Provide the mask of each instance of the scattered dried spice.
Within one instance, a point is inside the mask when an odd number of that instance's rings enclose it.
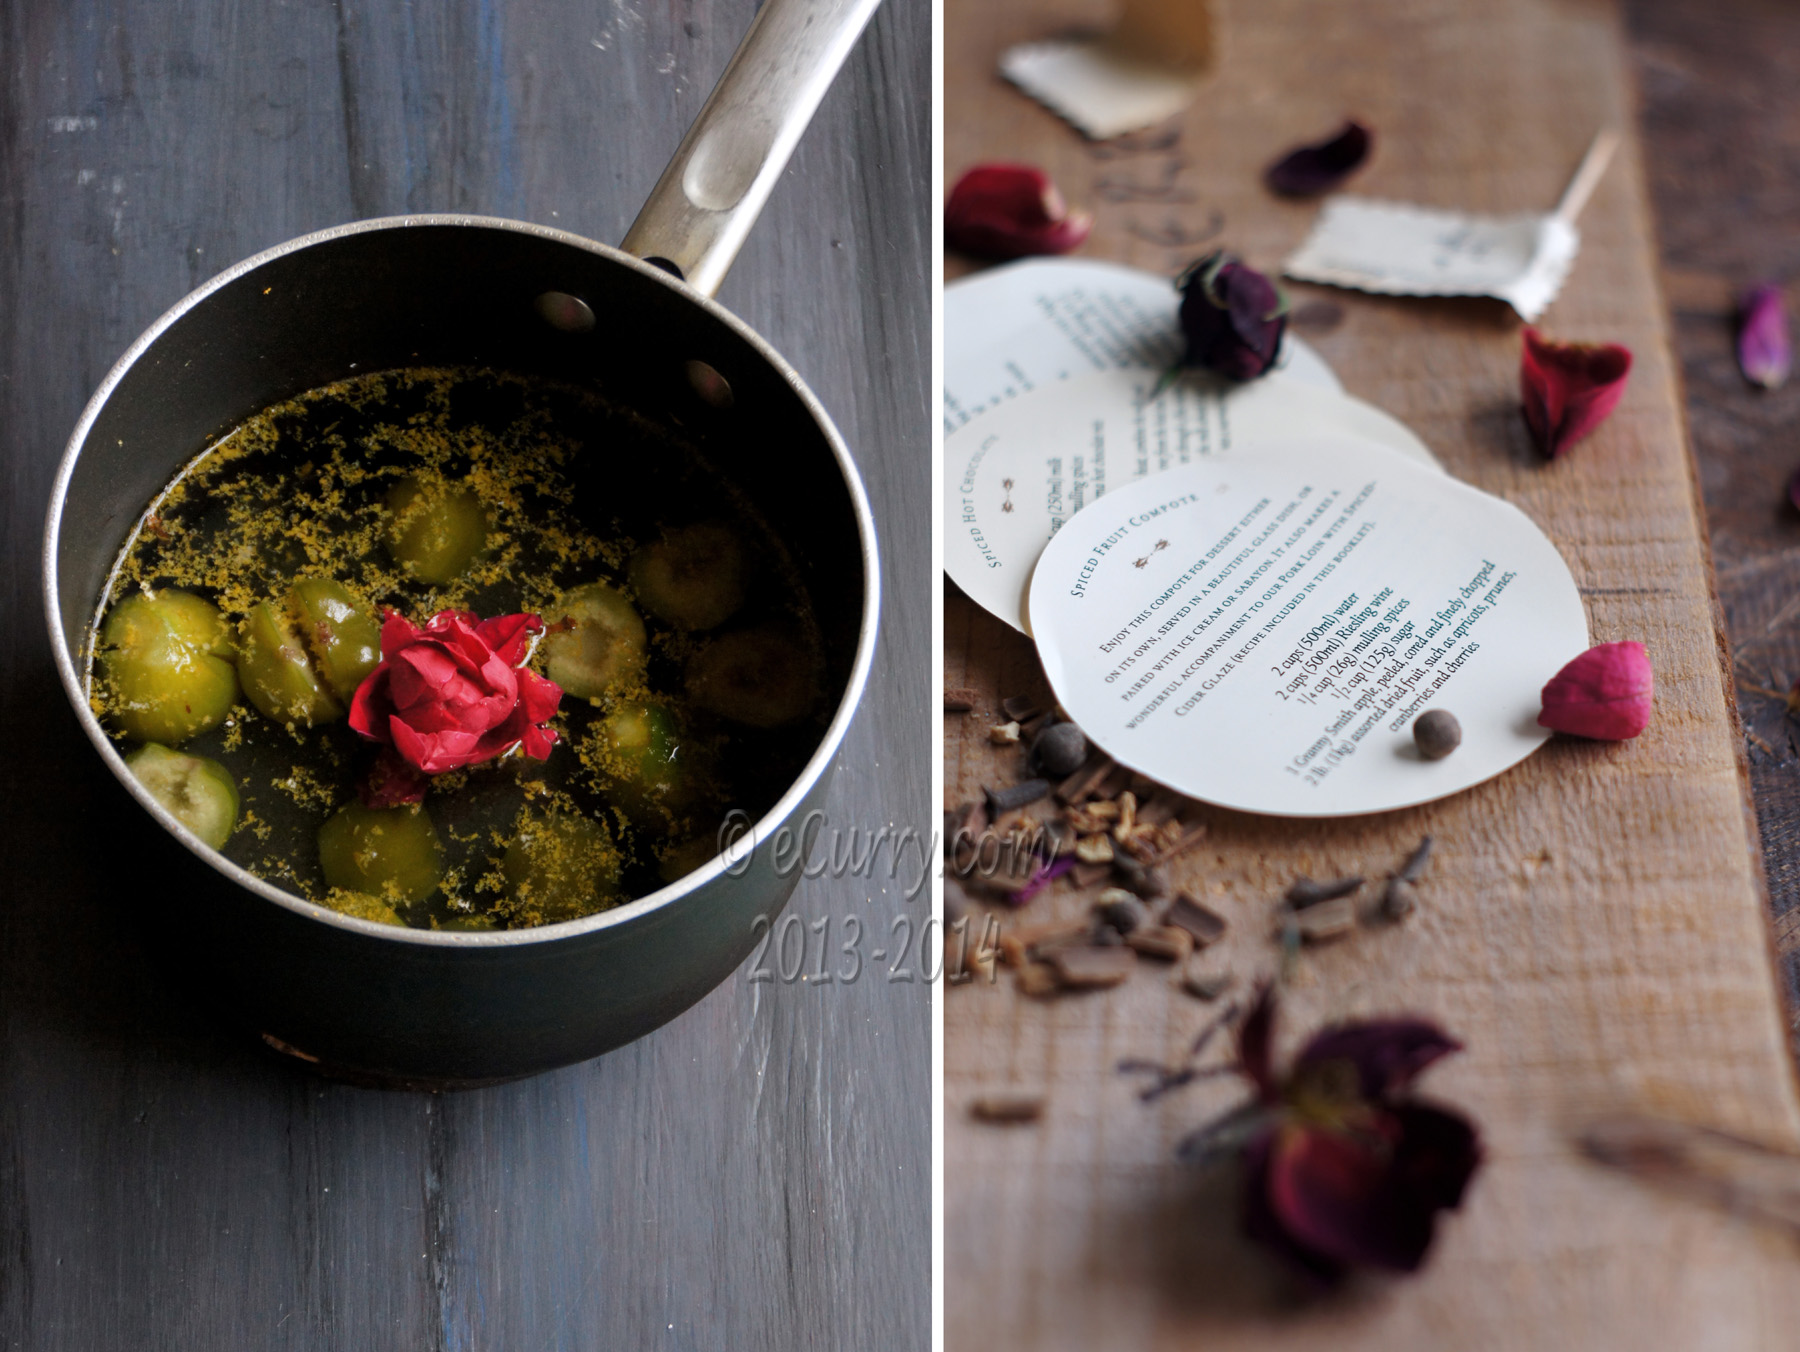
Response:
[[[1121,888],[1110,888],[1101,892],[1096,902],[1096,908],[1101,920],[1119,933],[1127,936],[1149,922],[1149,911],[1133,893]]]
[[[1016,981],[1017,990],[1023,995],[1035,998],[1044,998],[1062,990],[1061,982],[1054,968],[1048,963],[1030,962],[1021,966]]]
[[[1421,714],[1414,722],[1413,733],[1416,748],[1424,759],[1433,761],[1445,758],[1459,747],[1462,739],[1460,724],[1453,714],[1441,709],[1430,709]]]
[[[1224,918],[1184,891],[1177,895],[1164,918],[1166,924],[1178,927],[1189,933],[1199,947],[1206,947],[1218,941],[1226,933],[1227,924]]]
[[[1424,872],[1433,849],[1433,837],[1426,835],[1384,889],[1379,915],[1390,922],[1398,922],[1412,913],[1418,906],[1418,894],[1414,885]]]
[[[1521,363],[1521,390],[1524,419],[1538,448],[1547,458],[1556,459],[1594,430],[1613,412],[1623,395],[1633,360],[1630,350],[1615,344],[1552,343],[1530,327],[1524,329]]]
[[[1434,846],[1434,838],[1426,835],[1403,865],[1397,876],[1406,882],[1416,882],[1422,875],[1430,860]]]
[[[1249,1237],[1268,1246],[1309,1278],[1323,1285],[1335,1283],[1356,1267],[1416,1272],[1429,1254],[1439,1211],[1457,1209],[1483,1156],[1478,1131],[1463,1114],[1412,1095],[1413,1082],[1430,1065],[1463,1047],[1428,1020],[1397,1018],[1347,1023],[1324,1030],[1310,1039],[1281,1075],[1272,1064],[1277,997],[1266,984],[1238,1033],[1238,1068],[1254,1087],[1253,1099],[1188,1137],[1177,1150],[1183,1158],[1199,1164],[1237,1155],[1244,1165],[1243,1225]]]
[[[1599,644],[1571,661],[1543,688],[1539,724],[1554,730],[1600,740],[1634,739],[1648,726],[1653,704],[1653,673],[1645,647],[1636,641]]]
[[[1310,943],[1319,943],[1341,938],[1355,928],[1357,919],[1354,903],[1349,896],[1341,896],[1291,912],[1291,924],[1301,940]]]
[[[1074,723],[1062,722],[1046,726],[1034,740],[1031,753],[1034,765],[1040,773],[1062,779],[1074,773],[1084,765],[1088,756],[1088,745],[1086,737]]]
[[[983,788],[988,814],[991,820],[998,821],[1004,814],[1040,801],[1049,795],[1051,787],[1049,781],[1042,779],[1029,779],[1003,789]]]
[[[1094,864],[1110,864],[1114,858],[1114,851],[1110,838],[1103,834],[1095,833],[1079,838],[1075,847],[1075,857],[1083,863]]]
[[[1008,965],[1022,968],[1030,961],[1042,959],[1055,950],[1085,941],[1092,929],[1087,920],[1077,919],[1017,928],[1003,934],[1000,940],[1000,950]]]
[[[1055,791],[1056,800],[1066,805],[1074,806],[1084,802],[1113,771],[1116,764],[1111,757],[1102,752],[1096,752],[1087,764],[1071,774]]]
[[[1380,913],[1384,919],[1397,922],[1404,919],[1416,909],[1418,904],[1417,892],[1413,884],[1403,878],[1395,877],[1389,881],[1384,890]]]
[[[1048,956],[1063,986],[1073,989],[1097,989],[1119,985],[1129,977],[1136,963],[1136,954],[1127,947],[1107,947],[1084,946],[1058,949]]]
[[[1354,120],[1347,120],[1342,128],[1328,140],[1295,148],[1265,169],[1265,181],[1271,190],[1282,195],[1307,197],[1320,195],[1336,188],[1366,161],[1373,144],[1373,134],[1366,126]]]
[[[1046,1105],[1046,1096],[1041,1093],[1012,1091],[985,1094],[976,1097],[970,1104],[971,1115],[977,1120],[995,1124],[1014,1125],[1038,1121],[1043,1115]]]
[[[951,249],[985,259],[1005,260],[1037,255],[1057,255],[1071,252],[1085,242],[1094,221],[1090,212],[1072,211],[1049,177],[1033,166],[1014,163],[989,163],[970,169],[955,183],[945,208],[945,242]]]
[[[1022,696],[1005,697],[1001,702],[1001,709],[1007,718],[1022,723],[1027,722],[1037,717],[1043,712],[1032,699]]]
[[[1138,1094],[1141,1101],[1150,1102],[1174,1090],[1203,1078],[1235,1072],[1236,1066],[1231,1062],[1206,1068],[1199,1065],[1200,1058],[1217,1035],[1237,1018],[1240,1011],[1235,1004],[1229,1006],[1202,1028],[1191,1045],[1184,1061],[1175,1065],[1166,1065],[1143,1059],[1126,1059],[1119,1062],[1117,1069],[1123,1074],[1148,1073],[1155,1078]]]
[[[1283,899],[1297,911],[1354,893],[1362,886],[1364,879],[1360,877],[1345,877],[1322,883],[1303,876],[1288,887]]]
[[[1140,955],[1178,964],[1185,964],[1192,955],[1195,943],[1193,936],[1185,929],[1167,925],[1137,928],[1126,935],[1126,944]]]
[[[1183,972],[1181,987],[1187,994],[1206,1002],[1215,1001],[1234,984],[1234,978],[1228,973],[1199,973],[1190,968]]]
[[[1765,389],[1777,388],[1785,382],[1791,370],[1791,344],[1781,289],[1771,283],[1755,286],[1745,294],[1740,305],[1737,353],[1741,371],[1752,384]]]
[[[1247,381],[1266,374],[1276,363],[1287,321],[1287,298],[1273,282],[1226,251],[1216,251],[1191,264],[1175,283],[1182,296],[1178,317],[1187,343],[1181,366],[1208,369],[1235,381]]]
[[[1711,1127],[1646,1115],[1636,1114],[1597,1121],[1581,1133],[1578,1144],[1589,1159],[1621,1170],[1652,1185],[1712,1203],[1735,1216],[1749,1216],[1800,1232],[1800,1155]]]

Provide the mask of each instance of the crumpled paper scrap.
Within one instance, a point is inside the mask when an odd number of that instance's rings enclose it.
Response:
[[[1182,110],[1193,97],[1210,63],[1212,49],[1209,7],[1198,0],[1127,0],[1115,29],[1099,37],[1049,40],[1019,45],[1002,54],[1001,74],[1094,140],[1103,140],[1158,124]]]
[[[1574,221],[1599,180],[1619,141],[1616,133],[1604,130],[1593,142],[1555,210],[1547,214],[1488,216],[1357,197],[1336,197],[1327,202],[1306,242],[1283,266],[1286,277],[1384,294],[1428,296],[1481,295],[1505,299],[1527,322],[1535,321],[1562,288],[1580,247]]]

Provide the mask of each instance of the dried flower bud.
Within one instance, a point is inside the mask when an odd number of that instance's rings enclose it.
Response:
[[[1653,673],[1647,653],[1642,643],[1627,641],[1598,645],[1572,660],[1543,688],[1539,723],[1554,730],[1602,740],[1622,740],[1637,737],[1648,724],[1653,702]]]
[[[949,247],[974,256],[998,260],[1068,253],[1083,244],[1092,227],[1092,213],[1070,210],[1060,193],[1043,172],[1029,165],[1000,163],[980,165],[965,173],[952,190],[945,211],[945,240]]]
[[[1264,180],[1273,192],[1290,196],[1316,196],[1332,190],[1364,163],[1371,149],[1373,137],[1369,129],[1353,120],[1347,120],[1341,130],[1324,142],[1296,148],[1267,168]]]
[[[1181,293],[1180,322],[1188,345],[1181,365],[1212,370],[1233,380],[1246,381],[1264,375],[1276,362],[1287,321],[1287,299],[1273,282],[1226,252],[1218,251],[1192,263],[1175,284]]]
[[[1539,450],[1553,460],[1590,433],[1611,414],[1622,396],[1633,361],[1631,352],[1622,346],[1548,342],[1533,328],[1524,329],[1520,380],[1524,417]]]
[[[1785,382],[1791,368],[1791,345],[1780,287],[1769,284],[1753,287],[1744,297],[1740,308],[1737,350],[1740,369],[1752,384],[1768,389],[1776,388]]]

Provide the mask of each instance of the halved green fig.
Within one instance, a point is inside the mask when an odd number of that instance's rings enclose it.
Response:
[[[140,784],[184,825],[210,847],[220,849],[234,830],[240,805],[237,789],[230,773],[216,761],[179,752],[159,743],[148,743],[126,757],[126,764]]]

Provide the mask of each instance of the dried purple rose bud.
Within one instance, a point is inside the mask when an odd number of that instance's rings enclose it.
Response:
[[[1315,196],[1331,191],[1365,162],[1372,146],[1373,134],[1368,128],[1353,120],[1348,120],[1334,136],[1322,142],[1296,148],[1268,167],[1264,180],[1275,193],[1292,196]]]
[[[1227,252],[1219,250],[1191,264],[1175,283],[1182,296],[1179,315],[1187,346],[1181,365],[1208,369],[1240,382],[1264,376],[1276,363],[1287,321],[1289,303],[1274,283]]]
[[[1791,369],[1791,345],[1780,287],[1770,284],[1753,287],[1744,297],[1741,305],[1737,349],[1740,368],[1746,378],[1753,384],[1766,389],[1776,388],[1785,382]]]

